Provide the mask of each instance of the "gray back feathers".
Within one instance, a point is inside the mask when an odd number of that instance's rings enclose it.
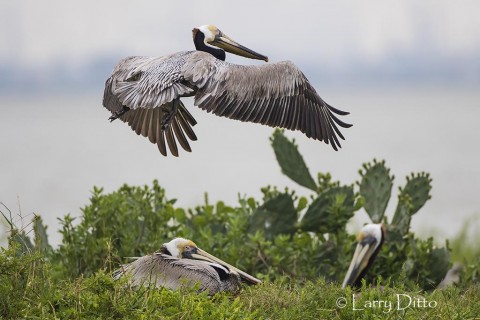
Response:
[[[177,289],[183,286],[192,287],[198,285],[200,291],[206,291],[210,294],[225,291],[236,292],[240,287],[240,277],[236,272],[231,272],[223,267],[215,264],[200,260],[174,258],[168,255],[160,253],[153,253],[155,254],[145,256],[123,266],[114,272],[113,276],[115,280],[125,275],[130,276],[131,285],[136,286],[147,286],[164,287],[172,289]],[[226,276],[221,278],[216,269],[221,268],[221,271],[227,271]]]

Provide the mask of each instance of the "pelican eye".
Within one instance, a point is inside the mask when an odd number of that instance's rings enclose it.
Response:
[[[194,251],[196,248],[190,245],[186,245],[184,248],[184,251]]]
[[[376,238],[375,238],[371,236],[363,238],[361,241],[358,241],[363,245],[371,245],[377,242]]]

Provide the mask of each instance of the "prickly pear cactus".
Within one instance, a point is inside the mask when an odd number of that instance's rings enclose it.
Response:
[[[432,180],[428,173],[422,172],[418,174],[411,174],[411,176],[407,177],[407,183],[405,187],[399,191],[400,193],[409,195],[412,202],[411,215],[415,214],[431,197],[430,193],[431,189],[431,184]]]
[[[301,154],[299,153],[298,148],[293,141],[288,140],[284,135],[282,130],[276,129],[270,139],[278,162],[281,168],[282,173],[286,175],[291,179],[301,185],[315,191],[317,190],[317,186],[312,177],[305,163]]]
[[[296,223],[298,218],[294,203],[290,195],[285,193],[282,193],[268,200],[260,207],[256,209],[251,218],[249,232],[253,233],[258,230],[263,231],[267,239],[272,239],[279,234],[285,234],[292,235],[296,230]]]
[[[397,207],[392,222],[403,234],[408,233],[408,228],[410,224],[411,216],[416,213],[419,209],[423,207],[427,200],[431,198],[430,192],[431,188],[431,183],[432,181],[428,173],[422,172],[418,174],[412,174],[407,177],[407,183],[404,188],[400,188]]]
[[[321,233],[335,233],[344,228],[349,220],[357,209],[355,205],[355,197],[352,186],[343,186],[341,187],[334,187],[324,191],[311,203],[301,222],[301,228],[306,231]]]
[[[395,240],[401,240],[405,234],[407,234],[409,230],[411,220],[411,216],[410,212],[412,211],[413,205],[410,196],[407,194],[399,194],[399,198],[397,206],[394,217],[392,221],[392,230],[391,234],[398,238]]]
[[[365,200],[364,208],[374,223],[380,223],[385,215],[385,211],[389,201],[393,184],[394,176],[390,174],[390,169],[385,167],[385,161],[378,162],[375,158],[372,163],[363,164],[363,168],[359,172],[362,178],[359,184],[360,194]]]

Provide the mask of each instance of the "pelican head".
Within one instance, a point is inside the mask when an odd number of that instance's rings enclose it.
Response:
[[[367,224],[362,228],[357,237],[357,244],[355,252],[348,270],[342,285],[344,289],[347,285],[360,286],[360,282],[367,270],[372,264],[378,253],[384,241],[385,235],[385,228],[383,224]]]
[[[162,245],[161,251],[163,251],[167,254],[179,259],[183,258],[190,257],[192,253],[196,253],[197,249],[197,245],[192,241],[187,239],[181,238],[175,238],[169,242]]]
[[[197,50],[204,51],[211,53],[218,58],[225,60],[225,52],[217,54],[212,50],[220,50],[216,48],[217,47],[230,53],[253,59],[263,60],[267,62],[269,58],[241,45],[230,38],[221,31],[216,26],[210,25],[205,25],[192,29],[193,39]]]
[[[245,281],[252,284],[257,284],[261,282],[260,280],[246,273],[227,263],[216,257],[197,247],[197,245],[192,241],[187,239],[181,238],[175,238],[169,242],[162,245],[161,251],[165,254],[171,255],[173,257],[181,259],[189,259],[200,260],[208,262],[213,264],[218,267],[227,271],[236,273]]]

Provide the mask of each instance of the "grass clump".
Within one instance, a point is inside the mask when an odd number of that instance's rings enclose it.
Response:
[[[321,278],[315,281],[297,282],[287,277],[280,277],[273,282],[265,282],[257,286],[246,287],[236,296],[225,294],[218,294],[212,297],[187,289],[176,291],[166,289],[144,288],[133,289],[126,286],[124,281],[114,281],[109,273],[100,270],[86,277],[64,280],[55,278],[52,267],[41,253],[19,253],[19,246],[14,245],[0,251],[0,317],[4,319],[29,318],[54,319],[253,319],[381,319],[387,318],[420,319],[474,319],[480,315],[480,306],[477,302],[480,295],[480,287],[477,283],[466,288],[452,288],[427,292],[421,292],[392,287],[381,288],[364,286],[359,294],[349,289],[344,290],[334,283],[328,283]],[[385,305],[374,307],[367,307],[366,302],[381,301],[392,303],[390,309]],[[406,295],[417,301],[427,301],[427,304],[416,303],[407,308]],[[402,305],[397,305],[398,294],[402,295]],[[338,303],[344,301],[345,305]]]

